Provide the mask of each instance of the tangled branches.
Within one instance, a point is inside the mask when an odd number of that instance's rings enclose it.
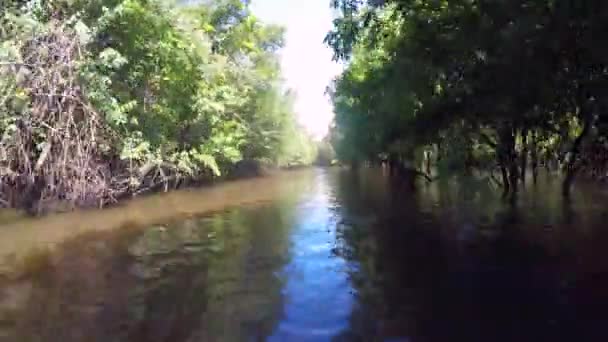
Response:
[[[100,204],[113,198],[111,173],[106,159],[113,134],[100,115],[87,100],[79,81],[78,66],[83,56],[84,47],[77,34],[62,25],[52,23],[42,32],[34,35],[19,46],[20,61],[10,61],[0,64],[0,76],[13,81],[12,94],[5,91],[5,108],[14,112],[6,116],[14,118],[0,133],[0,199],[7,205],[26,208],[36,212],[44,211],[45,203],[65,203],[71,206]],[[20,99],[27,102],[27,106],[19,106]]]

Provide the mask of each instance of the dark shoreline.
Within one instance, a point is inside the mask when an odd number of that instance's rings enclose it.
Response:
[[[59,201],[44,203],[42,207],[36,208],[12,207],[0,204],[0,225],[13,222],[22,218],[31,217],[43,217],[52,214],[65,213],[77,210],[82,210],[86,211],[122,207],[131,200],[138,198],[144,198],[155,195],[177,191],[204,189],[210,188],[235,181],[269,177],[273,176],[281,172],[301,170],[318,167],[324,167],[317,165],[296,165],[279,167],[275,166],[264,165],[260,163],[249,164],[249,167],[244,170],[235,171],[237,166],[222,176],[211,178],[185,180],[176,186],[168,186],[166,192],[161,183],[155,186],[130,193],[126,193],[121,196],[116,198],[116,201],[99,206],[76,206]],[[6,221],[3,217],[7,217]]]

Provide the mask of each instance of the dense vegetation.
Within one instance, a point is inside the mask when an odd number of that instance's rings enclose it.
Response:
[[[559,165],[564,173],[563,193],[568,196],[575,175],[584,172],[596,177],[606,177],[608,81],[608,49],[604,38],[608,28],[608,5],[605,1],[505,0],[334,0],[332,4],[340,14],[326,40],[334,49],[336,58],[348,61],[348,66],[331,88],[336,112],[336,124],[331,136],[339,158],[348,162],[388,160],[394,163],[416,163],[432,158],[439,174],[479,171],[503,187],[505,194],[515,194],[529,169],[535,181],[539,165]]]
[[[152,189],[165,189],[220,176],[241,160],[256,160],[278,166],[311,163],[315,157],[315,148],[310,139],[297,125],[293,111],[294,95],[282,85],[277,52],[283,45],[283,28],[261,23],[250,11],[247,2],[236,0],[196,1],[196,5],[174,5],[162,0],[1,0],[0,9],[0,205],[41,210],[46,204],[59,201],[71,205],[104,205],[125,196]]]

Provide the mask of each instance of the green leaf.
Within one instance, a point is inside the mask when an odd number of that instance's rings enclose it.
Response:
[[[202,163],[205,167],[210,169],[213,173],[216,176],[220,176],[221,172],[218,166],[217,162],[214,157],[208,154],[202,154],[196,153],[194,156],[196,160]]]

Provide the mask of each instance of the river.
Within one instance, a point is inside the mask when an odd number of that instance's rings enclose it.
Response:
[[[17,277],[7,277],[0,285],[0,341],[131,341],[136,342],[263,341],[608,341],[608,218],[606,190],[594,184],[578,184],[571,201],[562,201],[558,179],[545,174],[535,186],[528,184],[516,201],[504,201],[485,180],[462,178],[419,186],[415,194],[380,170],[347,171],[335,168],[294,171],[264,179],[249,180],[205,190],[155,196],[122,207],[16,222],[0,227],[3,248],[12,251],[51,245],[53,250],[25,259],[28,270]],[[141,221],[138,227],[111,229],[111,225],[123,224],[134,211]]]

